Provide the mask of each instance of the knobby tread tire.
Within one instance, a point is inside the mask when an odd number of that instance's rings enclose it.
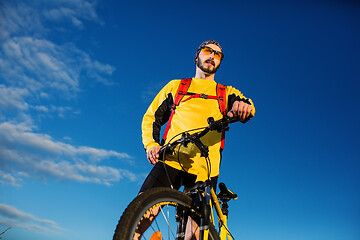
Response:
[[[190,208],[192,200],[189,196],[179,191],[173,189],[167,188],[154,188],[146,191],[140,195],[137,196],[128,206],[125,210],[119,221],[114,234],[113,240],[132,240],[135,230],[140,218],[143,216],[144,212],[152,206],[158,203],[164,202],[171,201],[175,202],[187,208]],[[211,223],[209,230],[211,237],[208,239],[221,240],[218,233]]]

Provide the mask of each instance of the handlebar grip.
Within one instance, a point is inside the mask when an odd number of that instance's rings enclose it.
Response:
[[[223,130],[225,130],[228,124],[236,122],[241,120],[238,118],[230,118],[226,116],[225,115],[222,119],[215,121],[214,120],[212,117],[209,117],[208,120],[209,126],[207,127],[211,130],[225,131]]]
[[[230,124],[230,123],[234,123],[240,121],[240,119],[235,117],[230,117],[232,118],[226,117],[228,120],[226,122]]]

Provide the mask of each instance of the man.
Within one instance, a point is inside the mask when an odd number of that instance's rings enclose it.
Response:
[[[212,40],[208,40],[200,45],[195,55],[196,71],[195,77],[191,79],[187,92],[191,95],[183,97],[172,116],[172,110],[181,80],[174,80],[170,82],[160,91],[151,104],[144,116],[142,124],[142,131],[143,143],[146,150],[148,161],[154,166],[141,188],[140,193],[150,188],[159,187],[173,187],[178,190],[182,185],[186,188],[190,188],[198,181],[205,181],[208,177],[209,172],[214,187],[216,187],[221,158],[222,144],[222,134],[216,131],[212,131],[200,139],[203,143],[209,147],[209,158],[211,162],[210,170],[205,159],[200,156],[200,152],[194,144],[190,144],[186,147],[177,148],[174,154],[166,156],[165,164],[159,160],[160,138],[160,129],[166,122],[171,121],[169,125],[165,142],[166,143],[178,134],[191,129],[195,129],[207,126],[207,118],[212,117],[216,120],[222,119],[223,115],[219,107],[219,101],[214,98],[212,99],[206,96],[217,96],[217,89],[218,85],[214,80],[215,74],[219,67],[224,56],[220,44]],[[227,116],[239,118],[243,122],[247,121],[255,115],[255,109],[251,100],[244,97],[242,93],[231,86],[227,86],[226,90]],[[194,98],[195,94],[202,94],[201,97]]]
[[[155,98],[145,114],[143,119],[142,128],[143,143],[147,153],[147,159],[154,167],[145,181],[140,191],[142,192],[149,188],[163,186],[170,186],[163,164],[159,163],[160,135],[160,127],[169,120],[172,105],[181,80],[173,80],[164,87]],[[222,118],[222,114],[219,110],[219,105],[217,101],[213,99],[193,98],[188,101],[184,101],[179,104],[171,121],[171,126],[168,132],[167,141],[177,134],[187,130],[207,126],[207,118],[212,116],[216,120]],[[222,48],[218,42],[210,40],[200,44],[195,56],[196,73],[190,84],[188,92],[201,93],[209,95],[216,95],[216,87],[217,83],[214,80],[215,74],[219,67],[223,58]],[[196,180],[206,180],[204,175],[207,170],[204,162],[195,146],[192,145],[187,148],[181,147],[180,152],[167,157],[166,162],[172,183],[175,188],[180,188],[180,186],[191,187]],[[228,110],[227,115],[230,117],[238,117],[244,123],[255,115],[255,109],[251,100],[244,97],[240,91],[228,86],[227,89],[227,102]],[[211,161],[211,176],[214,183],[218,175],[221,157],[221,133],[216,132],[212,132],[202,138],[204,144],[209,146],[209,157]],[[179,164],[177,154],[181,155],[181,165]],[[182,170],[186,170],[189,174],[184,174]]]

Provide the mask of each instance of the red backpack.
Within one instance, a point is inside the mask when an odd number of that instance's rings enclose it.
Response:
[[[184,102],[192,98],[217,99],[218,101],[220,112],[224,115],[226,115],[226,110],[227,106],[226,101],[226,87],[225,85],[217,84],[217,90],[216,88],[217,95],[215,96],[207,95],[202,93],[200,94],[188,92],[187,91],[191,83],[192,79],[193,78],[189,78],[187,79],[182,79],[180,83],[179,87],[175,96],[175,100],[173,105],[172,106],[172,111],[165,130],[162,140],[162,145],[165,143],[169,129],[170,129],[172,119],[175,112],[176,107],[181,103],[179,102]],[[224,146],[224,142],[225,132],[223,132],[222,135],[222,142],[221,147],[223,150]],[[190,96],[184,100],[182,100],[186,94],[187,95]]]

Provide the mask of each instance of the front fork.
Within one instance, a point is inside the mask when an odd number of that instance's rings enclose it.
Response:
[[[181,207],[178,207],[177,210],[176,219],[177,223],[177,227],[176,240],[184,240],[185,236],[185,232],[187,223],[188,217],[189,216],[185,209]]]
[[[200,231],[199,236],[199,240],[207,240],[208,236],[207,232],[209,228],[211,213],[211,181],[207,180],[202,190],[200,189],[195,189],[190,195],[193,199],[191,209],[193,217],[199,219],[199,227]],[[177,210],[176,218],[177,222],[177,229],[176,240],[185,240],[185,234],[188,218],[190,213],[186,211],[187,210],[179,206]]]
[[[200,231],[199,240],[207,240],[208,236],[208,234],[206,234],[209,228],[211,212],[211,181],[209,180],[208,179],[205,183],[204,197],[202,203],[201,215],[202,217],[200,219]]]
[[[192,191],[190,195],[193,199],[191,209],[191,216],[195,217],[199,219],[200,225],[200,233],[199,240],[208,240],[208,231],[212,212],[211,199],[213,199],[213,203],[217,214],[220,225],[220,239],[224,240],[226,239],[233,240],[232,236],[227,228],[228,208],[227,200],[222,199],[221,206],[216,194],[215,193],[213,188],[211,188],[211,181],[206,181],[202,188]],[[185,236],[185,231],[188,219],[190,213],[184,209],[178,209],[177,217],[177,221],[178,227],[176,240],[184,240]]]

